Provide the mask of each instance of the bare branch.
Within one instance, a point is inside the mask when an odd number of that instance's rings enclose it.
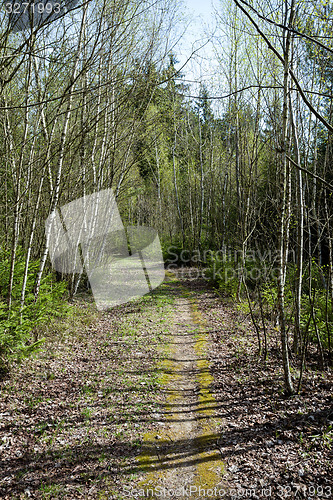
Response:
[[[333,133],[333,126],[314,108],[307,98],[297,79],[295,75],[291,69],[289,69],[289,73],[297,88],[297,89],[306,105],[310,110],[318,119],[329,131]],[[262,31],[258,25],[246,10],[239,2],[238,0],[234,0],[235,3],[239,8],[248,18],[262,37],[271,51],[275,54],[282,64],[284,64],[284,60],[280,53],[277,50],[271,43],[267,37]]]

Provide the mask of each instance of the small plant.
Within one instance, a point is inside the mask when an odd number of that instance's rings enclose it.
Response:
[[[48,429],[49,425],[46,421],[42,421],[44,422],[41,422],[36,426],[35,431],[36,434],[40,434],[42,436],[45,432]]]
[[[85,395],[88,396],[92,395],[93,391],[93,388],[88,384],[86,384],[83,388],[82,390]]]
[[[38,406],[44,400],[43,397],[39,396],[40,397],[34,398],[35,397],[27,398],[26,397],[25,402],[30,408],[34,408]]]
[[[333,440],[333,426],[331,425],[329,425],[325,432],[323,434],[323,446],[329,449],[331,449]]]
[[[22,249],[18,248],[14,270],[14,281],[11,295],[12,301],[10,310],[5,299],[8,287],[10,270],[10,261],[9,252],[0,247],[0,370],[8,371],[12,361],[19,361],[39,349],[45,338],[38,339],[39,331],[43,329],[43,325],[47,324],[51,318],[66,315],[67,305],[63,299],[66,294],[66,283],[57,283],[53,274],[44,275],[41,283],[39,296],[36,301],[34,293],[35,276],[39,266],[39,261],[30,261],[25,289],[25,298],[24,305],[21,304],[21,297],[25,268],[25,255]]]
[[[60,494],[64,491],[64,487],[62,485],[54,484],[48,484],[44,483],[43,485],[42,483],[40,490],[41,490],[42,498],[46,500],[46,499],[50,499],[59,497],[59,493]]]
[[[88,407],[89,408],[84,408],[81,412],[81,414],[85,420],[89,420],[91,417],[93,412],[92,409]]]
[[[332,445],[333,437],[333,429],[332,425],[329,425],[325,431],[321,434],[314,435],[310,436],[311,441],[316,445],[325,448],[331,449]]]

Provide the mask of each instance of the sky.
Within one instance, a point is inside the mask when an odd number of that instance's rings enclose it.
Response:
[[[193,11],[196,15],[202,16],[204,18],[209,18],[212,10],[211,4],[210,0],[209,0],[205,2],[205,0],[186,0],[187,5],[189,9],[189,10]]]
[[[191,61],[187,63],[183,70],[185,74],[185,79],[192,80],[210,81],[213,77],[213,70],[211,61],[214,57],[213,47],[210,42],[206,43],[210,36],[214,28],[214,21],[212,0],[184,0],[184,4],[186,8],[186,19],[188,20],[189,26],[185,34],[179,47],[176,48],[176,55],[179,62],[178,67],[183,65],[191,54],[193,50],[197,50]],[[203,45],[206,45],[202,48],[199,48]]]

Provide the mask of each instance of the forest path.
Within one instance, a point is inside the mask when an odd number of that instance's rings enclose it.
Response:
[[[281,487],[301,498],[332,498],[332,372],[308,371],[304,379],[302,396],[290,398],[283,396],[283,376],[280,353],[276,350],[277,334],[273,327],[268,330],[270,356],[267,361],[258,359],[257,336],[248,314],[240,311],[209,288],[197,269],[179,270],[176,276],[168,276],[162,285],[139,300],[97,313],[91,297],[85,296],[72,303],[72,314],[49,325],[44,348],[34,356],[25,360],[0,381],[0,499],[130,500],[142,498],[174,499],[179,498],[225,500],[236,497],[281,498]],[[313,485],[317,485],[324,495],[314,496]]]
[[[218,498],[217,492],[221,487],[222,476],[224,468],[218,446],[219,438],[218,428],[222,421],[216,418],[216,401],[210,390],[213,379],[210,373],[210,365],[206,356],[209,339],[209,334],[197,306],[198,297],[189,291],[176,279],[170,283],[174,297],[173,313],[169,333],[164,334],[165,350],[159,365],[161,390],[165,396],[165,402],[160,414],[158,430],[145,435],[141,454],[138,460],[140,469],[146,471],[139,484],[139,488],[144,490],[144,497],[167,499],[181,497],[194,500],[207,496]]]

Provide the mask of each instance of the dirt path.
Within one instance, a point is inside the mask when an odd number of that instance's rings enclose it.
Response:
[[[166,401],[161,411],[159,428],[155,434],[145,434],[142,452],[138,463],[146,472],[139,484],[140,494],[144,493],[146,497],[167,499],[181,497],[190,498],[194,500],[207,496],[218,498],[218,490],[222,488],[223,465],[219,449],[219,436],[218,429],[222,422],[216,418],[216,402],[210,391],[212,380],[206,355],[208,338],[202,318],[193,299],[184,287],[179,284],[175,286],[176,294],[172,324],[170,334],[166,336],[167,353],[159,365],[162,374],[161,382]]]
[[[58,323],[47,339],[44,350],[34,357],[26,360],[1,383],[0,416],[0,497],[6,499],[112,499],[141,498],[146,496],[168,499],[180,497],[198,499],[205,496],[198,490],[219,487],[223,471],[218,444],[220,421],[215,418],[216,402],[210,391],[212,379],[206,354],[208,350],[208,335],[195,301],[196,293],[189,292],[179,281],[170,277],[152,294],[104,313],[86,312],[86,299],[73,314],[73,323],[64,319],[62,326]]]
[[[152,294],[104,313],[98,313],[85,296],[73,306],[73,314],[50,326],[44,349],[34,357],[25,360],[0,382],[0,499],[76,500],[120,500],[144,498],[173,499],[179,498],[225,500],[232,498],[290,498],[310,499],[332,498],[333,422],[331,372],[320,373],[314,358],[304,378],[302,395],[291,398],[283,397],[283,377],[277,335],[273,327],[268,331],[270,355],[267,361],[258,358],[256,333],[248,316],[220,297],[200,278],[180,276],[178,280],[170,277]]]

